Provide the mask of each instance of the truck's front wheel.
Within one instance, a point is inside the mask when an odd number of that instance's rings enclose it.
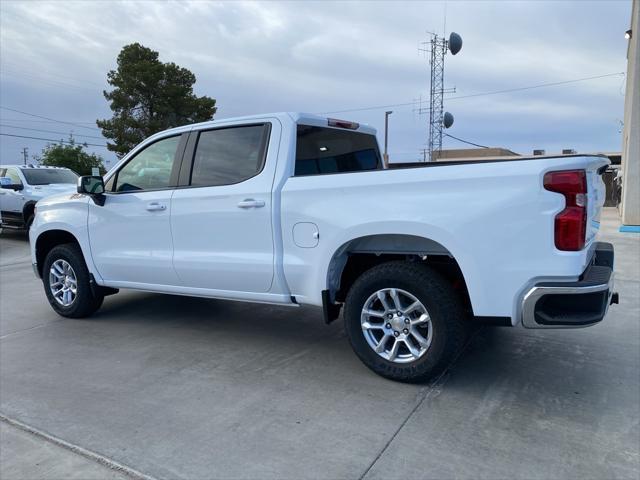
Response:
[[[344,316],[346,332],[356,354],[373,371],[390,379],[407,382],[423,382],[440,373],[453,359],[463,345],[466,335],[465,315],[460,300],[451,286],[440,274],[426,266],[407,262],[389,262],[377,266],[367,271],[358,278],[347,295]]]
[[[77,318],[85,317],[90,315],[100,308],[104,298],[103,294],[95,293],[91,287],[89,273],[79,246],[75,244],[65,244],[54,247],[47,255],[43,267],[42,275],[45,292],[48,300],[53,309],[59,314],[66,317]]]

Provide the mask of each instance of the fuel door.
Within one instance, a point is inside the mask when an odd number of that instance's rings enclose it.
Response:
[[[293,240],[296,245],[301,248],[313,248],[317,246],[319,242],[319,229],[315,223],[307,222],[299,222],[294,225],[293,230]]]

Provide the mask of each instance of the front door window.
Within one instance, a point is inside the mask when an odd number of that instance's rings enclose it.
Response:
[[[171,174],[173,167],[177,148],[180,140],[180,135],[160,140],[150,145],[138,153],[121,168],[117,174],[112,191],[118,192],[141,191],[165,189],[171,187]]]

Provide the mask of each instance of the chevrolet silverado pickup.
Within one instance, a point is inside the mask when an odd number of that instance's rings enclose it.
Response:
[[[599,323],[618,296],[613,291],[613,245],[595,240],[605,193],[601,174],[609,163],[605,157],[580,155],[466,162],[433,162],[417,168],[384,169],[374,131],[366,125],[304,114],[281,113],[208,122],[171,129],[149,137],[122,159],[105,177],[80,177],[76,192],[47,198],[38,202],[30,237],[33,266],[52,308],[63,317],[86,317],[99,309],[105,296],[124,289],[292,306],[318,305],[327,324],[342,315],[350,345],[366,366],[384,377],[407,382],[424,381],[442,370],[462,347],[469,325],[479,323],[538,328],[581,327]]]

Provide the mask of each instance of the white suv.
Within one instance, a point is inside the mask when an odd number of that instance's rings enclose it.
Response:
[[[26,165],[0,166],[0,227],[5,228],[23,228],[28,230],[34,218],[34,209],[37,201],[50,195],[75,191],[78,177],[76,173],[67,168]]]

